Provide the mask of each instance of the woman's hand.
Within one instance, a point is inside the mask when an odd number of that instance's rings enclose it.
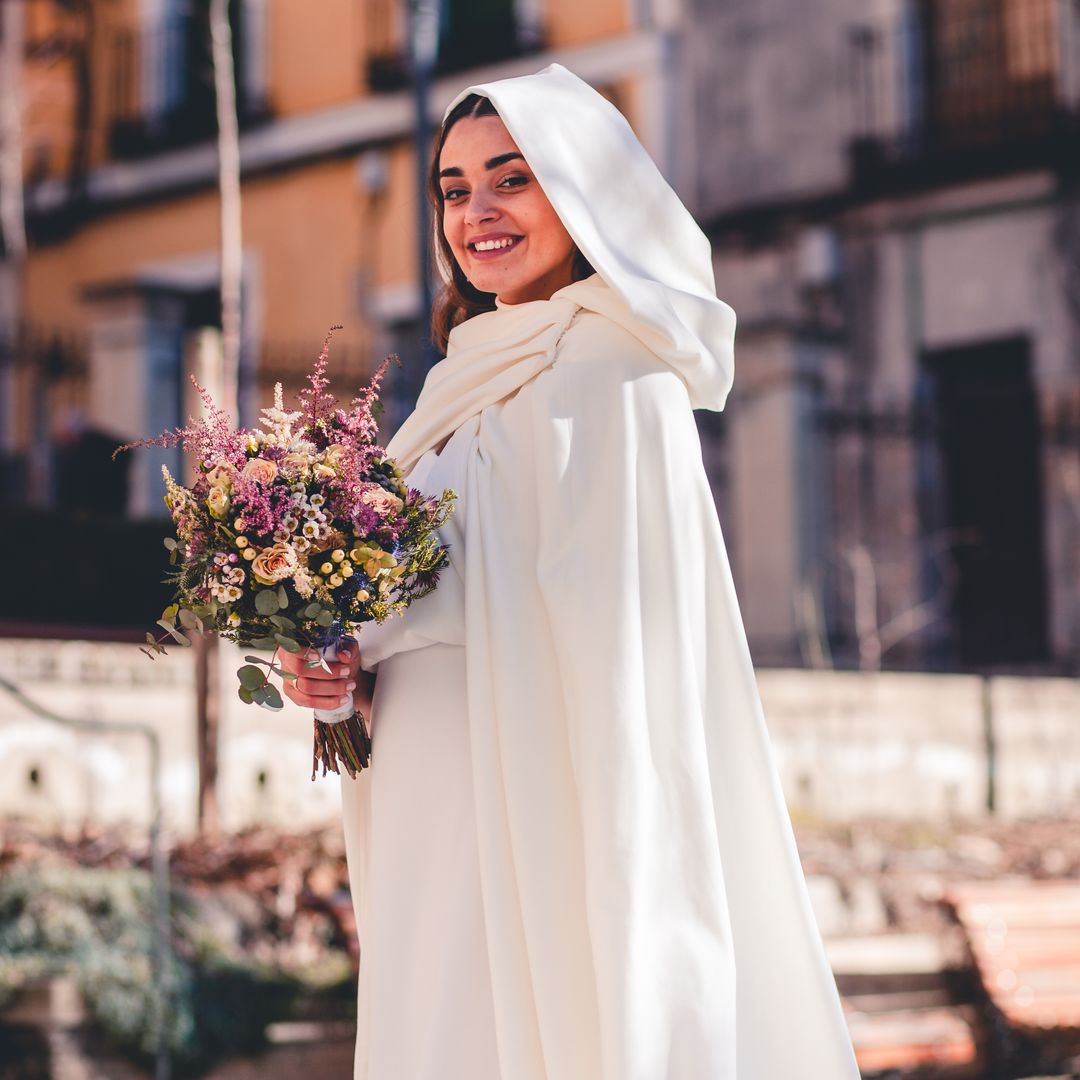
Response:
[[[286,671],[294,673],[298,676],[296,680],[284,680],[284,693],[291,701],[305,708],[332,710],[354,700],[354,696],[370,696],[355,694],[358,682],[362,678],[365,690],[370,677],[360,671],[360,658],[359,647],[355,641],[349,641],[342,646],[336,659],[327,662],[330,670],[326,671],[322,666],[307,666],[311,660],[317,661],[320,653],[310,648],[301,653],[290,653],[279,649],[278,663]]]

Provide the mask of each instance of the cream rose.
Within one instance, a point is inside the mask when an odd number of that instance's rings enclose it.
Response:
[[[295,474],[304,475],[309,467],[309,460],[308,455],[298,452],[290,452],[285,455],[281,462],[282,469]]]
[[[365,491],[361,497],[361,501],[374,509],[384,517],[391,517],[399,515],[403,508],[403,502],[399,497],[381,488]]]
[[[220,520],[225,518],[228,512],[230,501],[230,497],[228,491],[222,487],[213,487],[210,491],[206,500],[206,504],[212,516]]]
[[[244,476],[264,485],[270,485],[278,474],[278,468],[275,462],[257,456],[247,461],[243,470]]]
[[[342,465],[346,458],[348,451],[346,447],[340,444],[332,444],[326,450],[324,456],[325,464],[337,470],[341,469]]]
[[[235,475],[235,469],[230,463],[224,462],[216,465],[206,473],[206,477],[207,481],[211,487],[218,487],[230,489]]]
[[[278,543],[260,551],[250,566],[254,578],[263,585],[272,585],[292,575],[298,567],[298,562],[292,547],[283,543]]]

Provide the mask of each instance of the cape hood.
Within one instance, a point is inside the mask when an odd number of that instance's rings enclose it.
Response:
[[[732,308],[717,297],[709,241],[662,175],[622,114],[601,94],[561,64],[553,63],[535,74],[468,86],[451,101],[443,118],[469,93],[489,97],[566,229],[589,262],[630,311],[667,342],[662,355],[686,382],[694,408],[722,410],[733,383],[736,315]]]

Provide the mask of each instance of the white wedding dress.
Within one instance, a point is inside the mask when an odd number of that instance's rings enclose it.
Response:
[[[355,1080],[500,1080],[491,981],[483,918],[466,697],[463,582],[465,508],[459,497],[454,516],[441,532],[452,557],[436,591],[387,623],[362,627],[359,639],[365,668],[378,670],[372,713],[375,725],[373,767],[342,783],[344,824],[361,950]],[[406,479],[431,494],[448,487],[463,492],[466,457],[476,424],[462,428],[438,454],[428,451]]]
[[[593,274],[540,300],[497,305],[456,325],[412,412],[386,450],[431,495],[452,486],[461,500],[443,532],[452,559],[436,590],[398,620],[360,633],[362,662],[377,669],[371,769],[342,782],[346,843],[362,953],[355,1080],[859,1080],[857,1064],[809,898],[769,739],[725,544],[702,461],[693,409],[723,410],[734,382],[735,311],[718,297],[710,243],[616,108],[572,71],[554,63],[535,74],[467,87],[449,104],[444,121],[469,92],[488,96]]]

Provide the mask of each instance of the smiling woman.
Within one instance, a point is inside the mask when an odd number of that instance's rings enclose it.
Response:
[[[416,406],[387,447],[411,487],[458,492],[455,514],[439,531],[450,561],[437,589],[391,623],[361,629],[359,664],[374,676],[372,767],[342,781],[344,834],[361,950],[355,1078],[366,1080],[858,1080],[838,995],[814,919],[770,745],[726,552],[702,459],[693,408],[722,409],[734,379],[735,312],[716,295],[710,244],[614,105],[578,77],[555,63],[536,74],[467,87],[447,110],[431,166],[438,262],[445,284],[432,324],[447,353],[429,372]]]
[[[435,211],[435,241],[443,268],[451,274],[433,312],[433,339],[444,352],[452,327],[475,314],[495,309],[495,297],[507,305],[548,298],[560,287],[590,276],[594,271],[569,234],[488,97],[471,93],[462,99],[447,116],[435,147],[429,179],[429,195]]]

